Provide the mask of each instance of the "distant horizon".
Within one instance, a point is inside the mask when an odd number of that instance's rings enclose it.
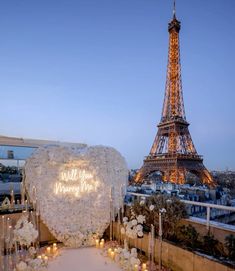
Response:
[[[1,37],[0,50],[1,62],[0,69],[1,127],[0,134],[5,136],[79,143],[91,145],[105,145],[114,147],[125,157],[129,169],[136,169],[141,167],[144,157],[148,155],[157,132],[157,125],[160,120],[164,95],[167,63],[168,37],[167,26],[172,17],[172,0],[150,0],[146,2],[139,0],[121,1],[100,0],[42,1],[38,2],[13,0],[0,3],[0,31]],[[235,170],[235,108],[233,104],[235,99],[235,78],[234,73],[235,51],[235,15],[235,0],[222,1],[218,0],[196,1],[176,0],[176,16],[181,22],[180,40],[183,92],[187,120],[190,124],[189,129],[198,154],[203,156],[205,166],[210,170]]]
[[[42,141],[55,142],[63,144],[63,143],[67,144],[65,143],[79,144],[83,144],[89,146],[89,145],[83,142],[76,142],[60,141],[52,139],[33,138],[16,137],[13,137],[4,135],[0,135],[0,139],[2,136],[5,137],[17,139],[29,140]],[[211,171],[235,171],[235,170],[227,168],[223,169],[208,169]],[[137,170],[140,168],[130,168],[130,167],[127,169],[132,170]],[[15,145],[12,147],[17,147],[21,145]],[[1,158],[0,159],[4,160],[8,160],[7,159]],[[1,143],[0,141],[0,145],[1,147]],[[11,145],[9,144],[9,146],[13,146]],[[109,146],[107,147],[111,147],[113,146]],[[9,160],[9,162],[11,161],[13,160]],[[6,146],[5,144],[4,146]],[[24,145],[23,147],[25,147]]]

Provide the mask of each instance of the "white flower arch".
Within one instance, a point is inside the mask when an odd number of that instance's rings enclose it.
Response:
[[[101,236],[109,223],[110,205],[110,189],[113,188],[113,204],[116,211],[122,199],[121,187],[126,185],[128,176],[128,172],[125,160],[115,149],[109,147],[99,146],[86,147],[50,146],[46,146],[38,149],[26,162],[25,169],[25,182],[31,200],[35,193],[34,186],[36,189],[36,196],[40,211],[41,218],[55,237],[66,245],[73,247],[79,247],[83,245],[90,245],[94,244],[95,235]]]

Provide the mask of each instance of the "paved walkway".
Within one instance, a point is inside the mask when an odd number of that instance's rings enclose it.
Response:
[[[61,250],[61,256],[59,256],[54,260],[49,263],[48,271],[121,271],[120,267],[115,263],[113,262],[108,258],[103,257],[98,249],[91,247],[93,248],[86,248],[72,249],[66,248]]]

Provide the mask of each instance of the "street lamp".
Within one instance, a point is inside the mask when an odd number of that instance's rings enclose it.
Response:
[[[166,209],[165,208],[161,208],[160,210],[159,208],[159,270],[161,270],[162,252],[162,214],[165,213],[166,213]]]

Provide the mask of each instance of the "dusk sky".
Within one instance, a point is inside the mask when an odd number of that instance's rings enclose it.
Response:
[[[0,131],[1,135],[85,143],[94,145],[101,144],[115,147],[126,158],[129,168],[141,167],[144,156],[148,155],[157,131],[157,125],[160,120],[164,94],[167,62],[168,38],[167,26],[172,17],[172,0],[4,0],[0,0],[0,116],[1,122]],[[176,0],[176,14],[181,23],[180,40],[183,90],[186,114],[191,134],[198,153],[204,155],[204,164],[210,169],[235,169],[235,27],[235,0]]]

